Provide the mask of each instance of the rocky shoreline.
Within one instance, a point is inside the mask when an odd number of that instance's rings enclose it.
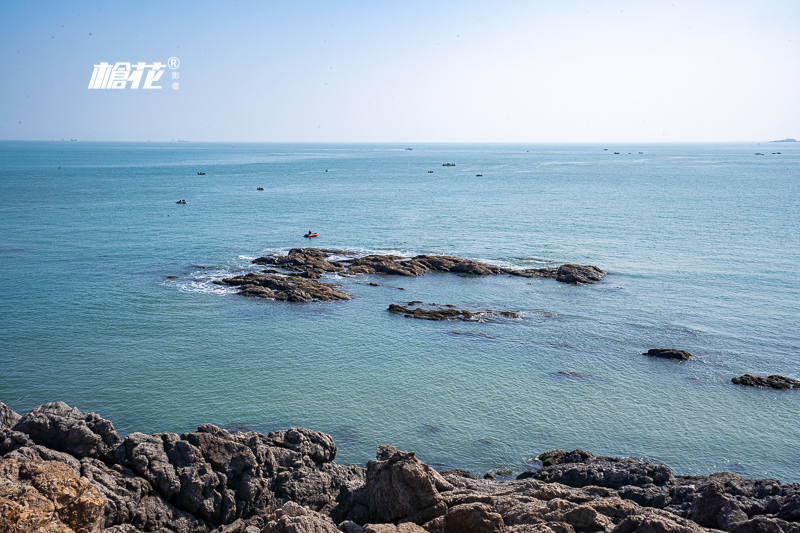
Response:
[[[248,533],[569,533],[592,531],[623,533],[690,533],[706,531],[800,533],[800,486],[767,479],[745,479],[729,472],[696,477],[675,475],[668,466],[623,458],[600,457],[578,450],[568,453],[556,450],[541,455],[542,469],[522,473],[513,481],[478,479],[463,471],[438,472],[413,455],[389,445],[378,445],[376,457],[365,466],[335,464],[337,448],[330,435],[300,428],[267,433],[232,433],[206,423],[193,432],[118,435],[110,421],[59,402],[39,406],[22,417],[0,402],[0,532],[130,532],[134,531]]]

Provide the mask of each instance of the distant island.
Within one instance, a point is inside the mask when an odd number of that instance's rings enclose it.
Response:
[[[771,141],[769,142],[797,142],[797,140],[792,138],[786,138],[786,139]]]

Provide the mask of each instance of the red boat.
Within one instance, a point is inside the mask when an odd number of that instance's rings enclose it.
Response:
[[[257,190],[262,191],[265,189],[262,187],[257,187]]]
[[[308,233],[303,236],[309,238],[314,237],[318,237],[319,234],[315,232],[316,233]]]

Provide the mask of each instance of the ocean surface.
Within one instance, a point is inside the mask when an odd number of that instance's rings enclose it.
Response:
[[[678,473],[734,472],[746,476],[800,482],[800,391],[763,390],[732,385],[730,379],[745,373],[800,378],[800,143],[607,145],[263,144],[0,142],[0,400],[21,414],[42,403],[59,400],[112,420],[118,432],[187,432],[208,421],[225,428],[267,431],[299,426],[330,433],[339,447],[338,463],[363,463],[374,457],[376,444],[392,443],[438,468],[465,468],[476,474],[508,468],[516,474],[536,466],[535,455],[556,448],[664,461]],[[241,297],[212,281],[259,269],[251,259],[309,245],[368,254],[447,254],[519,268],[575,263],[596,265],[609,273],[599,285],[573,286],[546,279],[431,274],[416,278],[380,276],[324,277],[353,295],[352,301],[297,304]],[[387,313],[388,304],[414,300],[468,308],[519,311],[522,318],[470,323],[414,320]],[[689,350],[695,357],[685,362],[652,359],[641,353],[656,346]],[[308,229],[321,233],[312,243],[302,237]]]

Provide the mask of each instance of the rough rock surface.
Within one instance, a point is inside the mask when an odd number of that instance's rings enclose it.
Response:
[[[389,304],[388,311],[394,314],[400,314],[406,317],[428,320],[450,320],[473,321],[483,321],[494,317],[519,318],[519,314],[511,311],[473,311],[457,309],[453,306],[448,305],[442,306],[434,304],[428,304],[428,307],[418,307],[411,309],[415,302],[409,302],[408,307],[395,304]]]
[[[31,531],[88,533],[97,530],[102,518],[105,503],[99,492],[91,486],[89,480],[78,477],[70,467],[59,462],[1,457],[0,462],[0,532],[26,532]]]
[[[20,419],[11,429],[26,434],[37,444],[58,451],[69,453],[77,458],[87,457],[104,458],[120,443],[121,439],[114,429],[112,423],[93,413],[84,414],[76,408],[71,408],[63,402],[55,402],[42,405],[34,409]]]
[[[664,358],[669,359],[688,360],[693,356],[688,352],[683,350],[671,349],[666,349],[660,348],[658,349],[651,349],[642,355],[647,355],[653,357]]]
[[[0,429],[13,427],[21,417],[15,412],[9,408],[4,404],[0,401]]]
[[[263,274],[249,273],[232,278],[226,278],[220,281],[215,281],[216,284],[235,286],[239,288],[239,294],[252,297],[269,298],[293,302],[351,300],[350,295],[343,291],[338,290],[334,285],[317,281],[310,276],[287,276],[279,274]]]
[[[413,455],[389,445],[378,446],[376,458],[364,467],[335,464],[336,446],[329,435],[298,428],[264,434],[251,432],[232,434],[208,423],[189,433],[130,434],[121,440],[107,420],[58,403],[38,407],[14,423],[13,429],[0,426],[0,531],[84,532],[267,533],[572,533],[594,531],[613,533],[699,533],[704,531],[800,533],[800,484],[785,484],[769,479],[745,479],[729,472],[704,476],[675,476],[667,466],[627,458],[595,457],[590,452],[554,450],[541,455],[543,469],[524,473],[512,481],[479,480],[462,471],[440,474]]]
[[[800,389],[800,380],[790,378],[778,375],[771,375],[766,377],[760,376],[754,376],[746,374],[740,377],[735,377],[731,379],[732,383],[742,385],[762,388],[783,389]]]
[[[452,273],[482,276],[503,274],[512,276],[553,278],[562,282],[576,284],[590,284],[601,280],[607,274],[597,267],[571,264],[566,264],[559,267],[523,269],[511,269],[453,256],[420,255],[410,258],[388,255],[370,255],[356,258],[352,252],[338,250],[307,248],[296,248],[290,250],[287,255],[268,255],[253,260],[254,264],[273,266],[287,272],[308,278],[317,278],[327,272],[348,276],[362,274],[378,274],[408,276],[420,276],[430,272]],[[278,274],[279,270],[269,270],[265,273]],[[336,261],[331,259],[333,255],[342,257]]]

